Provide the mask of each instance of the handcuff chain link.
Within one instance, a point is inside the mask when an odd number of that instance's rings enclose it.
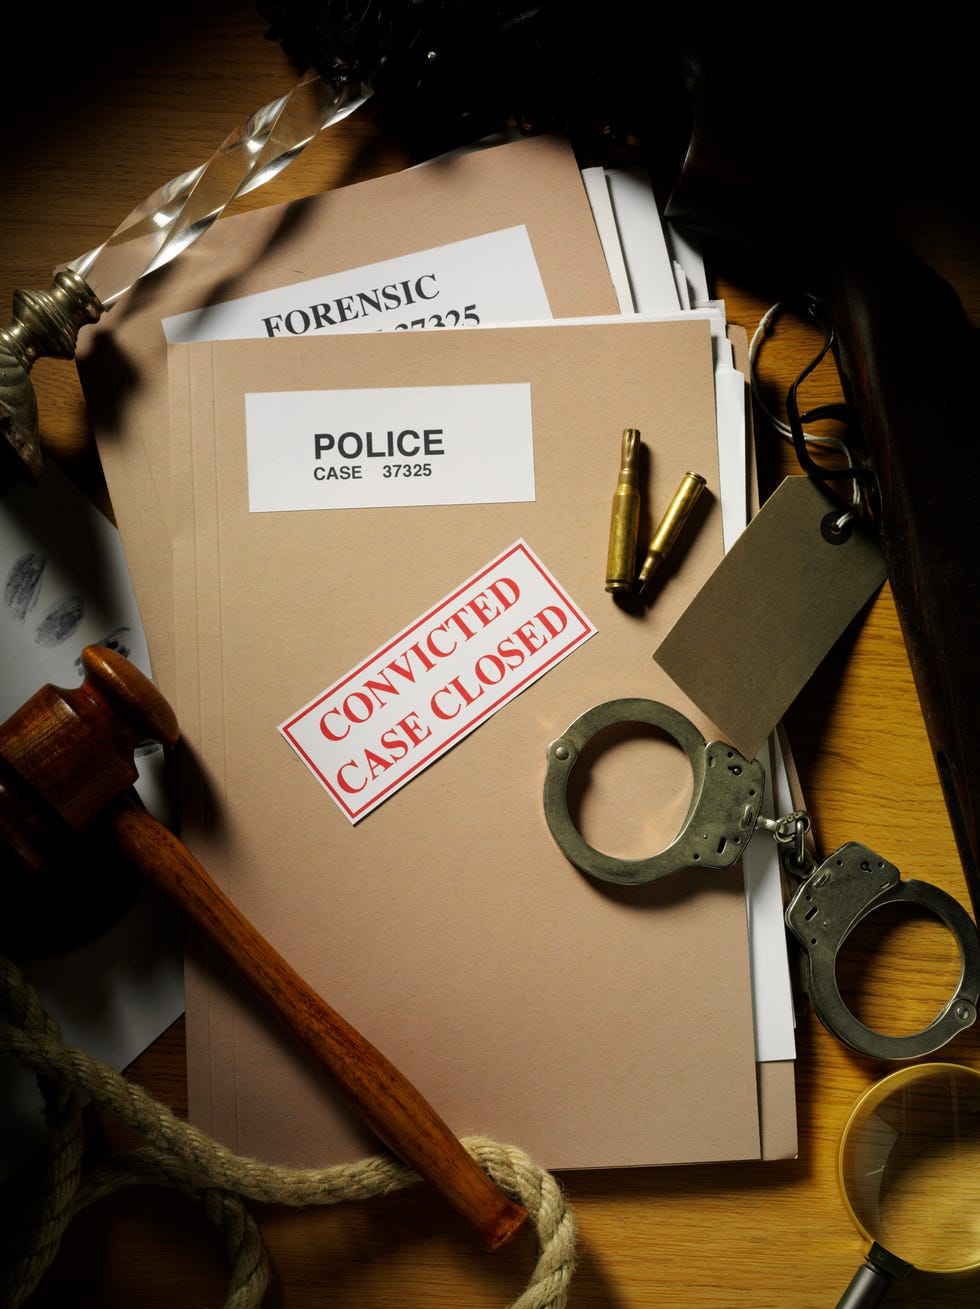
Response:
[[[777,843],[784,848],[781,855],[781,861],[787,872],[804,879],[812,874],[818,865],[806,847],[805,839],[811,828],[811,820],[807,811],[797,810],[776,819],[770,819],[761,815],[757,819],[756,826],[769,832]]]

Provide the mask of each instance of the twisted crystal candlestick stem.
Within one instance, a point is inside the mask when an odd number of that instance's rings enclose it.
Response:
[[[257,110],[234,129],[207,162],[167,182],[140,203],[103,244],[67,264],[46,292],[18,291],[13,295],[14,321],[0,333],[0,493],[20,478],[35,479],[44,467],[38,436],[38,411],[30,371],[37,357],[73,358],[79,328],[95,321],[142,277],[172,260],[204,233],[234,199],[263,185],[286,167],[320,131],[348,116],[369,98],[372,90],[362,84],[333,85],[310,69],[287,94]]]

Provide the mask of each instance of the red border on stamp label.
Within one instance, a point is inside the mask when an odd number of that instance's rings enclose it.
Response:
[[[519,540],[279,726],[281,733],[352,823],[359,821],[592,636],[596,629],[524,540]]]

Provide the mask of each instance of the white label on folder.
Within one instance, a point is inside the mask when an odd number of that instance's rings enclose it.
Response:
[[[249,393],[245,396],[249,498],[251,512],[517,502],[534,501],[535,494],[530,385],[526,382],[481,385]]]
[[[162,321],[167,343],[260,338],[292,339],[332,333],[476,326],[493,322],[552,318],[552,314],[526,227],[520,225],[168,317]]]
[[[596,630],[524,541],[517,542],[278,728],[351,822],[356,823],[592,636]]]

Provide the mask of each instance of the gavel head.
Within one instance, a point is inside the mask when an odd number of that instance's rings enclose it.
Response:
[[[0,847],[7,876],[0,891],[0,947],[18,956],[58,952],[91,938],[131,901],[138,885],[135,875],[123,867],[114,850],[91,831],[103,809],[130,789],[139,775],[133,758],[137,746],[149,739],[171,748],[179,736],[175,713],[153,683],[120,653],[101,646],[87,646],[82,655],[84,679],[80,687],[68,690],[46,685],[0,727]]]

